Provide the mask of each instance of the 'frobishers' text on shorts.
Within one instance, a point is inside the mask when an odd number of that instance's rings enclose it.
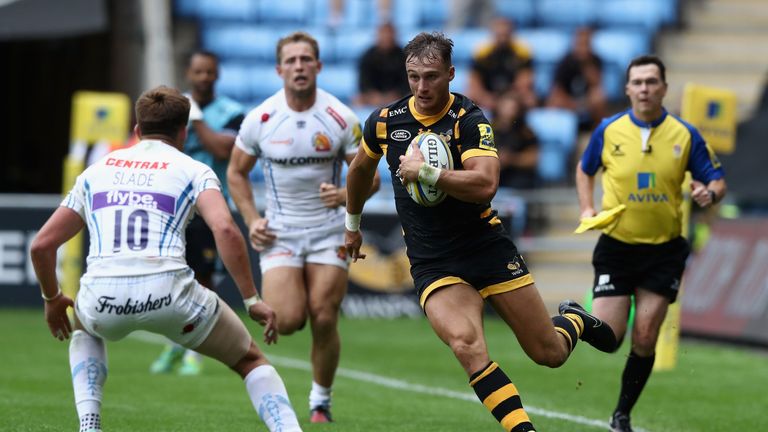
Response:
[[[217,321],[220,312],[218,295],[195,281],[191,268],[139,276],[105,277],[82,276],[75,308],[78,318],[89,333],[111,341],[120,340],[135,330],[143,330],[160,334],[179,344],[188,348],[194,348],[204,341]]]

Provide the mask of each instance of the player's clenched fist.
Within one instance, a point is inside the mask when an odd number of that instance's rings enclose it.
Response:
[[[272,232],[268,230],[268,219],[264,218],[260,218],[251,223],[249,230],[249,239],[252,247],[257,251],[261,251],[275,242],[276,237]]]

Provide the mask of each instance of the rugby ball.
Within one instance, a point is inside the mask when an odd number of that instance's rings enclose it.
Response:
[[[426,132],[417,136],[415,141],[421,151],[426,163],[434,167],[445,169],[453,169],[454,165],[452,155],[449,146],[440,135],[430,132]],[[406,190],[410,196],[417,204],[428,207],[436,206],[446,198],[447,194],[434,186],[422,183],[418,182],[409,182],[406,186]],[[410,155],[413,150],[413,146],[409,145],[406,151],[406,155]]]

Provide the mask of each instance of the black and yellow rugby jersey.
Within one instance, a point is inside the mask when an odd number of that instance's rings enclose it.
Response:
[[[408,256],[412,259],[435,259],[453,255],[458,251],[466,252],[487,239],[484,234],[493,235],[503,228],[490,203],[472,203],[461,201],[450,196],[435,207],[420,206],[411,199],[406,190],[395,175],[400,163],[399,156],[403,155],[413,139],[421,133],[429,131],[440,134],[448,144],[454,160],[454,169],[463,169],[463,162],[472,157],[486,156],[497,157],[492,128],[482,112],[470,99],[458,93],[452,93],[447,104],[439,114],[429,116],[416,112],[413,96],[408,96],[372,113],[367,120],[364,127],[362,145],[369,157],[378,159],[385,155],[391,174],[396,206],[404,233]]]
[[[682,217],[681,208],[683,183],[685,171],[690,171],[694,179],[705,184],[724,177],[724,171],[714,153],[694,127],[664,110],[658,120],[648,123],[641,120],[629,109],[604,120],[594,132],[581,160],[583,172],[591,176],[595,175],[601,167],[604,171],[602,177],[603,194],[602,209],[607,210],[624,203],[628,208],[615,223],[603,230],[605,234],[623,242],[633,244],[660,244],[681,236]]]

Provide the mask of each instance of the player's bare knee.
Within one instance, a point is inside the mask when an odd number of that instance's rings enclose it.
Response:
[[[301,311],[285,311],[285,312],[277,314],[278,327],[280,335],[289,335],[304,328],[306,324],[307,316],[305,312]]]
[[[324,309],[316,310],[311,312],[311,319],[313,332],[319,332],[324,333],[331,332],[336,328],[338,320],[338,312],[329,308],[322,308]]]
[[[651,353],[654,351],[659,331],[649,326],[637,326],[633,329],[632,338],[633,349],[639,354],[644,353]]]
[[[480,339],[472,337],[456,337],[449,342],[449,346],[458,360],[464,365],[470,364],[478,355],[485,355],[485,345]]]

